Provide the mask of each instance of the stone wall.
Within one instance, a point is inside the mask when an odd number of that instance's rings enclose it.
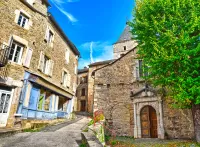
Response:
[[[132,49],[137,46],[137,45],[136,41],[132,40],[127,40],[129,41],[125,41],[118,43],[114,44],[113,47],[114,59],[116,59],[122,56],[119,55],[124,54],[125,54]],[[124,47],[126,47],[126,50],[124,50]]]
[[[192,114],[191,110],[187,109],[176,109],[171,106],[171,100],[164,100],[163,103],[163,118],[164,122],[165,136],[169,138],[188,138],[193,139],[194,137],[194,125],[193,121]]]
[[[131,51],[122,58],[121,58],[110,65],[108,65],[105,67],[95,72],[95,78],[94,105],[94,110],[103,110],[106,120],[109,129],[107,129],[107,133],[119,136],[133,136],[133,107],[132,102],[130,98],[130,93],[132,85],[133,78],[132,77],[133,65],[132,67],[134,51]]]
[[[4,77],[6,80],[9,79],[9,81],[2,82],[7,84],[7,83],[19,92],[21,87],[13,83],[21,83],[24,77],[25,70],[26,71],[33,73],[45,79],[46,83],[49,84],[55,85],[64,89],[64,90],[72,95],[76,95],[73,90],[73,86],[77,81],[77,74],[75,71],[75,67],[78,63],[78,59],[76,55],[68,43],[58,29],[55,24],[51,21],[47,15],[47,6],[43,0],[36,0],[33,6],[37,11],[30,7],[20,0],[0,0],[0,19],[1,17],[0,26],[0,43],[3,43],[9,46],[11,42],[11,37],[17,37],[21,41],[22,41],[24,46],[22,56],[22,61],[24,61],[26,57],[28,48],[29,49],[30,47],[33,51],[31,59],[30,66],[28,67],[23,66],[23,64],[18,64],[13,62],[9,62],[6,67],[2,68],[7,71],[1,74],[6,74],[0,77]],[[47,57],[54,61],[53,72],[51,77],[39,71],[38,68],[40,57],[41,50],[43,51]],[[18,17],[15,16],[21,12],[25,13],[29,18],[29,28],[24,28],[20,26],[16,23]],[[13,124],[14,116],[13,116],[16,112],[18,106],[18,101],[14,101],[16,102],[12,102],[11,109],[8,121],[8,125],[9,127]],[[62,84],[62,75],[63,69],[67,70],[67,71],[71,76],[70,86],[66,88]],[[48,26],[54,33],[54,37],[53,44],[48,44],[45,40],[45,35]],[[70,53],[69,56],[69,63],[66,63],[65,56],[66,49],[68,49]],[[19,98],[19,95],[15,95],[13,100]],[[1,78],[0,81],[4,81]]]
[[[82,73],[78,74],[78,85],[76,93],[77,99],[77,110],[75,111],[81,111],[81,100],[85,100],[86,102],[86,112],[87,110],[87,105],[88,101],[87,103],[88,99],[88,81],[85,83],[81,83],[80,79],[82,78],[80,77],[88,77],[88,72],[84,73]],[[85,96],[82,96],[81,94],[83,87],[85,90]]]
[[[114,135],[121,136],[133,136],[133,134],[135,138],[141,138],[141,123],[140,110],[145,106],[152,106],[156,111],[157,121],[158,129],[157,127],[158,134],[158,138],[162,138],[166,137],[171,138],[194,138],[194,131],[191,110],[186,110],[176,109],[170,108],[169,102],[161,99],[163,98],[157,94],[156,89],[150,88],[145,90],[145,85],[144,80],[138,79],[134,76],[136,63],[136,50],[132,50],[125,55],[114,62],[100,69],[95,72],[94,91],[94,111],[99,110],[103,110],[106,119],[106,123],[108,127],[107,133]],[[133,97],[131,96],[131,92],[136,95]]]
[[[62,76],[62,72],[63,68],[67,69],[71,76],[71,85],[76,82],[77,76],[74,71],[75,65],[77,66],[78,62],[76,56],[71,49],[60,33],[54,25],[49,19],[36,12],[35,12],[19,0],[11,0],[7,1],[1,1],[0,4],[1,7],[0,12],[0,17],[2,21],[0,23],[1,30],[0,31],[0,42],[5,43],[9,45],[11,37],[14,35],[18,36],[28,42],[28,45],[24,48],[23,57],[21,58],[25,58],[27,48],[33,48],[33,54],[31,60],[30,68],[26,68],[21,65],[14,63],[8,63],[8,74],[7,76],[12,78],[16,80],[23,80],[24,70],[26,70],[35,73],[41,76],[47,80],[59,86],[63,86],[61,84]],[[53,75],[50,77],[38,71],[38,67],[40,56],[41,51],[48,55],[49,58],[54,61]],[[15,21],[16,13],[15,15],[16,10],[23,10],[31,16],[30,20],[32,24],[28,30],[23,28],[18,25]],[[54,36],[53,47],[44,41],[47,27],[48,26],[54,30]],[[68,48],[70,52],[70,57],[68,65],[65,60],[65,52]],[[40,4],[41,9],[47,10],[46,5],[39,0],[37,0],[35,6]],[[65,89],[72,93],[72,85],[69,89]],[[47,15],[47,11],[45,14]]]
[[[87,108],[88,106],[88,111],[89,113],[93,113],[95,111],[94,106],[94,82],[95,84],[94,77],[92,75],[93,71],[106,65],[107,64],[102,64],[100,65],[91,66],[89,67],[88,78],[88,103]]]

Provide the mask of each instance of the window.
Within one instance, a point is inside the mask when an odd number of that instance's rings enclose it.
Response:
[[[52,94],[50,92],[46,92],[46,94],[44,102],[44,110],[46,111],[50,111],[50,103]]]
[[[124,56],[126,54],[120,54],[120,57]]]
[[[61,97],[59,95],[58,105],[58,109],[59,111],[63,111],[66,112],[67,111],[68,103],[69,105],[69,100],[65,99],[67,98]]]
[[[146,66],[143,62],[143,60],[139,60],[139,77],[149,76],[147,75],[149,75],[148,70],[148,66]]]
[[[55,105],[53,101],[54,100],[55,102],[55,99],[53,99],[53,96],[56,96],[54,95],[49,91],[48,91],[45,89],[41,88],[40,91],[40,95],[38,100],[37,109],[39,110],[52,111],[50,110],[51,108],[52,107],[53,109],[53,104]],[[51,106],[50,108],[50,104]]]
[[[9,60],[17,63],[21,63],[21,59],[23,50],[23,45],[20,44],[16,42],[13,42],[11,46],[11,48],[9,56]]]
[[[64,71],[63,78],[63,86],[66,87],[67,87],[68,76],[67,72]]]
[[[124,46],[124,51],[126,51],[126,46]]]
[[[80,82],[81,84],[86,83],[87,83],[88,78],[87,77],[87,76],[83,77],[80,77]]]
[[[8,113],[8,110],[10,102],[11,97],[11,93],[9,92],[0,91],[0,114],[3,113]]]
[[[141,60],[139,60],[139,77],[143,77],[143,72],[144,74],[143,70],[143,66],[142,68],[143,65],[143,61]]]
[[[41,51],[40,57],[38,69],[42,72],[46,74],[47,75],[52,76],[53,72],[54,61],[52,60],[48,57],[42,52]]]
[[[29,20],[28,16],[27,18],[23,13],[20,13],[18,20],[18,25],[24,28],[25,26],[25,24],[26,26]]]
[[[51,43],[53,40],[53,34],[51,30],[49,30],[49,32],[48,36],[49,34],[48,39],[48,43]]]
[[[71,81],[71,76],[68,72],[64,71],[62,73],[62,83],[64,87],[70,87]]]
[[[54,31],[53,33],[52,28],[51,30],[49,26],[46,31],[45,37],[45,41],[51,45],[53,45],[54,35]]]
[[[69,62],[69,51],[70,50],[66,49],[65,54],[65,60],[68,65]]]
[[[48,74],[48,68],[49,58],[46,56],[44,56],[44,64],[42,72],[46,74]]]
[[[43,110],[43,106],[45,95],[45,90],[41,89],[40,92],[40,94],[38,102],[38,110]]]
[[[81,92],[81,96],[85,96],[85,88],[83,88]]]

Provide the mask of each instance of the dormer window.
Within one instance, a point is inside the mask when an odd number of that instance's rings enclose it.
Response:
[[[23,13],[20,13],[18,20],[18,25],[24,28],[28,23],[29,19],[30,18],[26,17]]]

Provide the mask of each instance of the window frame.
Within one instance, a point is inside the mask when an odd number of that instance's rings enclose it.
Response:
[[[87,89],[83,88],[81,90],[81,96],[86,96],[86,90]]]
[[[23,51],[25,47],[23,44],[21,44],[14,40],[12,40],[11,44],[11,48],[8,58],[8,60],[15,63],[20,64],[22,63],[22,59]],[[18,56],[18,61],[14,61],[14,59],[16,55],[17,47],[20,47],[19,58]],[[15,45],[13,54],[12,55],[12,59],[10,59],[11,50],[14,48],[12,48],[13,44]]]
[[[17,22],[18,25],[23,28],[27,28],[26,27],[28,23],[30,18],[22,12],[20,10],[20,12]],[[23,26],[23,24],[24,18],[26,20],[24,24]],[[18,21],[20,21],[20,17],[22,17],[21,20],[21,22]]]
[[[47,42],[49,43],[53,43],[53,40],[54,34],[49,28],[48,30],[48,38]]]
[[[63,78],[62,76],[63,80],[62,83],[63,81],[63,86],[66,87],[67,87],[68,79],[68,73],[65,71],[63,71]]]
[[[68,65],[69,61],[70,55],[69,49],[66,49],[65,52],[65,61]]]

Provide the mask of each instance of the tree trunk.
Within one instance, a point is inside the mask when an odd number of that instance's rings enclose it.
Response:
[[[195,137],[197,142],[200,142],[200,105],[193,105],[192,108],[193,117],[194,125]]]

